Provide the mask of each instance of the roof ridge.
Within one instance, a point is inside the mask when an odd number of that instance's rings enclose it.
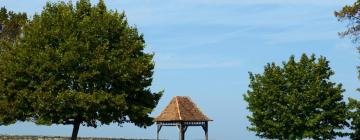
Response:
[[[180,114],[180,109],[178,99],[180,97],[176,96],[175,98],[177,106],[177,110],[179,117],[180,120],[182,120],[181,113]]]

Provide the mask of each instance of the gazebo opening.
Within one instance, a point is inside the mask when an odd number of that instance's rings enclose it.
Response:
[[[203,129],[205,133],[205,140],[208,140],[208,122],[212,120],[205,115],[201,111],[197,106],[190,98],[191,97],[181,96],[175,96],[161,113],[160,115],[155,118],[155,121],[157,125],[157,140],[159,140],[159,133],[162,127],[165,126],[177,126],[179,130],[179,138],[180,140],[184,140],[185,138],[185,133],[188,127],[191,126],[201,126]]]

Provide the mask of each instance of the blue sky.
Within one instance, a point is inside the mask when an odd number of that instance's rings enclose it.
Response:
[[[138,27],[140,32],[144,33],[147,46],[147,52],[154,52],[156,65],[152,90],[157,91],[165,89],[165,93],[152,115],[157,116],[173,96],[190,96],[207,115],[214,120],[209,125],[209,137],[213,140],[243,139],[250,140],[260,139],[246,129],[249,123],[246,117],[249,113],[246,109],[247,104],[243,99],[243,95],[248,89],[249,80],[247,72],[261,73],[265,64],[269,62],[275,62],[279,64],[293,54],[298,58],[303,53],[321,55],[327,57],[335,74],[331,80],[343,84],[346,91],[344,95],[345,99],[351,97],[360,99],[360,95],[356,90],[359,84],[356,67],[359,63],[359,55],[354,44],[347,38],[342,39],[338,37],[337,32],[346,30],[346,23],[339,23],[333,14],[335,10],[339,10],[344,4],[352,4],[354,0],[301,0],[296,1],[284,0],[172,0],[168,1],[152,0],[135,0],[111,1],[106,1],[108,8],[125,12],[131,25]],[[115,124],[96,128],[80,127],[79,136],[139,138],[155,138],[156,130],[154,126],[144,129],[135,127],[131,124],[125,124],[121,128]],[[51,126],[37,126],[32,123],[19,123],[9,126],[0,126],[0,134],[37,135],[53,135],[70,136],[72,126],[55,125]],[[10,10],[26,12],[32,15],[36,12],[40,13],[46,2],[37,0],[29,1],[0,0],[0,7],[4,6]],[[166,127],[161,130],[161,137],[176,140],[179,134],[176,127]],[[203,132],[201,128],[194,127],[187,130],[186,137],[191,140],[203,139]]]

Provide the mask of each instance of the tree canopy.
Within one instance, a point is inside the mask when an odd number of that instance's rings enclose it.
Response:
[[[69,124],[74,125],[72,139],[76,139],[80,124],[91,127],[105,124],[116,123],[121,124],[127,122],[133,123],[137,126],[145,127],[154,123],[149,115],[157,104],[163,92],[152,92],[150,89],[154,67],[153,54],[144,52],[145,44],[143,36],[135,27],[129,26],[124,13],[108,10],[103,0],[96,5],[92,6],[89,0],[80,0],[75,4],[62,2],[52,3],[48,2],[41,13],[34,16],[24,28],[21,37],[17,43],[5,46],[6,53],[0,54],[0,123],[5,124],[10,124],[17,120],[23,121],[30,120],[38,124]]]
[[[279,66],[274,63],[270,63],[265,66],[263,74],[254,74],[250,73],[250,80],[249,89],[243,98],[248,102],[248,108],[252,114],[248,118],[252,125],[248,129],[257,133],[255,134],[261,138],[278,139],[301,139],[305,138],[320,139],[333,139],[337,136],[342,136],[345,134],[337,131],[338,129],[342,129],[349,124],[346,122],[347,116],[347,109],[342,94],[344,91],[341,84],[337,84],[330,81],[330,77],[335,73],[330,69],[329,64],[325,57],[321,57],[317,60],[314,54],[310,58],[304,53],[299,62],[296,61],[293,55],[287,62],[283,62],[282,66]]]
[[[15,43],[16,39],[20,36],[23,26],[28,22],[26,13],[16,13],[12,11],[8,11],[5,7],[1,7],[3,8],[0,8],[0,39],[1,43]]]

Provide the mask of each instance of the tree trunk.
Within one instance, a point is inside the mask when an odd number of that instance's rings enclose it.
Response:
[[[73,125],[73,129],[72,133],[71,140],[76,140],[77,138],[78,133],[80,125],[80,121],[75,121],[75,123]]]

